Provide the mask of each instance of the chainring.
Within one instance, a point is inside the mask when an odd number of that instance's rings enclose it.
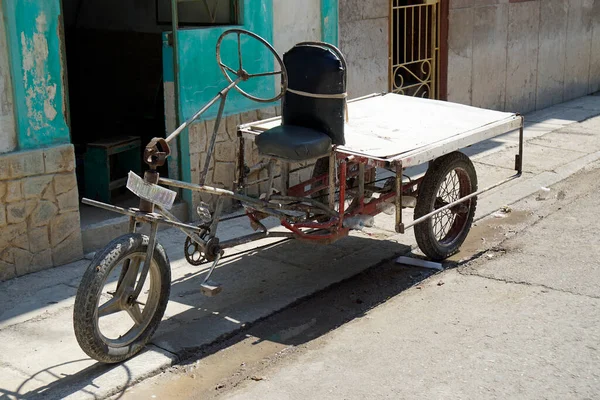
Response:
[[[206,255],[200,250],[200,246],[187,235],[184,245],[184,254],[186,259],[188,263],[194,266],[199,266],[207,261]],[[208,235],[209,231],[206,227],[199,235],[204,240],[207,235]]]

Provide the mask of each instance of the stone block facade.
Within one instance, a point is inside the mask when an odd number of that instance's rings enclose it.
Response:
[[[72,145],[64,145],[30,151],[16,152],[0,155],[0,281],[76,260],[82,257],[82,250],[77,183],[75,172],[74,150]]]
[[[235,188],[239,165],[238,155],[240,143],[237,133],[237,127],[242,124],[262,120],[280,115],[280,107],[270,107],[240,114],[224,117],[220,124],[213,154],[206,179],[205,184],[231,190]],[[200,175],[204,168],[211,136],[214,130],[215,120],[195,122],[189,129],[189,142],[192,178],[192,182],[198,184],[200,179]],[[256,147],[252,141],[245,139],[244,144],[245,164],[251,166],[259,162],[261,158]],[[307,167],[290,173],[290,185],[292,186],[310,178],[312,173],[310,166],[302,164]],[[193,199],[194,209],[201,201],[214,207],[216,201],[216,196],[197,192],[193,192]],[[247,194],[257,196],[267,191],[267,183],[264,182],[254,187],[248,188]],[[268,177],[265,169],[260,175],[256,174],[249,178],[249,182]],[[224,206],[225,211],[232,211],[234,207],[232,199],[226,199]],[[290,170],[298,169],[301,164],[294,163],[290,165]],[[274,183],[275,188],[281,183],[277,178]]]

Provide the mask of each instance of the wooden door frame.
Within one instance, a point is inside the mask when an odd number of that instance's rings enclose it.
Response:
[[[450,0],[440,0],[440,30],[439,71],[439,98],[442,100],[447,100],[448,74],[448,44],[449,22],[449,4]]]

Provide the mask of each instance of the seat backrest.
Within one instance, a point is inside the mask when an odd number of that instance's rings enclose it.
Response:
[[[288,75],[288,82],[289,90],[285,93],[282,103],[282,124],[306,127],[325,133],[332,139],[332,143],[338,145],[345,145],[344,132],[345,102],[346,84],[346,64],[341,53],[334,47],[323,43],[313,42],[299,43],[283,55],[283,59]],[[329,98],[319,97],[321,95],[335,95]]]

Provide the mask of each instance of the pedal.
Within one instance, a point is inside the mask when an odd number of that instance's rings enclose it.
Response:
[[[210,281],[202,284],[201,285],[201,290],[202,294],[208,297],[213,297],[219,294],[222,290],[222,285]]]

